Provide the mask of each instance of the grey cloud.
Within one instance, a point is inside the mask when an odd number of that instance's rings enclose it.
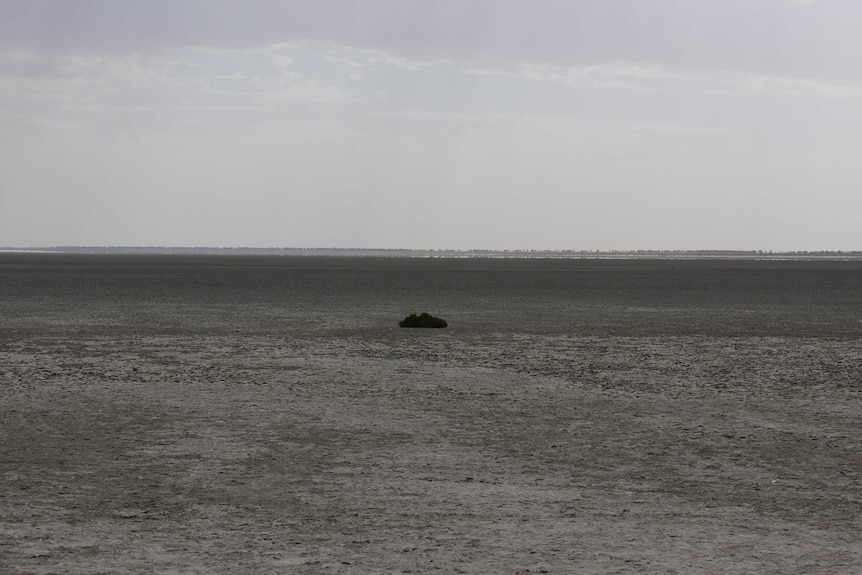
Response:
[[[364,48],[377,48],[415,58],[448,58],[490,61],[497,59],[579,64],[616,60],[654,61],[687,68],[712,69],[741,69],[768,74],[839,79],[856,79],[862,69],[862,43],[857,38],[862,20],[862,4],[856,0],[837,0],[803,3],[796,0],[535,0],[528,2],[517,0],[434,0],[364,0],[358,3],[335,0],[126,0],[119,2],[112,0],[7,0],[0,2],[0,44],[7,49],[41,49],[99,51],[149,51],[177,45],[201,45],[236,48],[309,39]]]

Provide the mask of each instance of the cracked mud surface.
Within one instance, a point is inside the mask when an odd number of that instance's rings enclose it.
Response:
[[[420,573],[653,572],[676,573],[847,573],[862,570],[862,430],[858,373],[862,351],[856,341],[795,338],[649,337],[423,334],[383,330],[371,336],[149,335],[5,336],[0,344],[2,399],[0,562],[7,573]]]

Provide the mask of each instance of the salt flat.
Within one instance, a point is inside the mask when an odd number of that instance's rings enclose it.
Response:
[[[719,573],[862,573],[862,380],[862,312],[860,263],[654,262],[464,262],[315,259],[23,256],[0,256],[0,570],[11,574],[174,573]],[[450,323],[445,330],[398,329],[397,320],[420,310],[439,314]]]
[[[796,338],[650,337],[589,337],[512,334],[405,333],[394,328],[363,338],[354,334],[281,337],[254,335],[110,335],[93,332],[85,339],[38,335],[2,339],[2,516],[0,520],[2,569],[8,573],[417,573],[433,571],[474,573],[581,572],[612,573],[847,573],[862,570],[862,470],[858,372],[862,351],[856,341]]]

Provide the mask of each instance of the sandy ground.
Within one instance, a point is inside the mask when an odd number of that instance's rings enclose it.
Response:
[[[851,339],[733,337],[585,337],[526,334],[479,334],[394,329],[365,334],[345,333],[277,335],[237,333],[171,334],[0,332],[0,572],[12,574],[175,573],[476,573],[719,573],[862,574],[862,345]]]

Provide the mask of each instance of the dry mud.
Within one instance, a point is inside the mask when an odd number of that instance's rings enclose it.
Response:
[[[513,333],[483,334],[390,329],[371,333],[211,334],[0,331],[0,510],[0,572],[12,574],[171,573],[346,574],[405,573],[787,573],[845,574],[862,572],[862,424],[860,415],[862,348],[858,339],[787,337],[586,337]]]

